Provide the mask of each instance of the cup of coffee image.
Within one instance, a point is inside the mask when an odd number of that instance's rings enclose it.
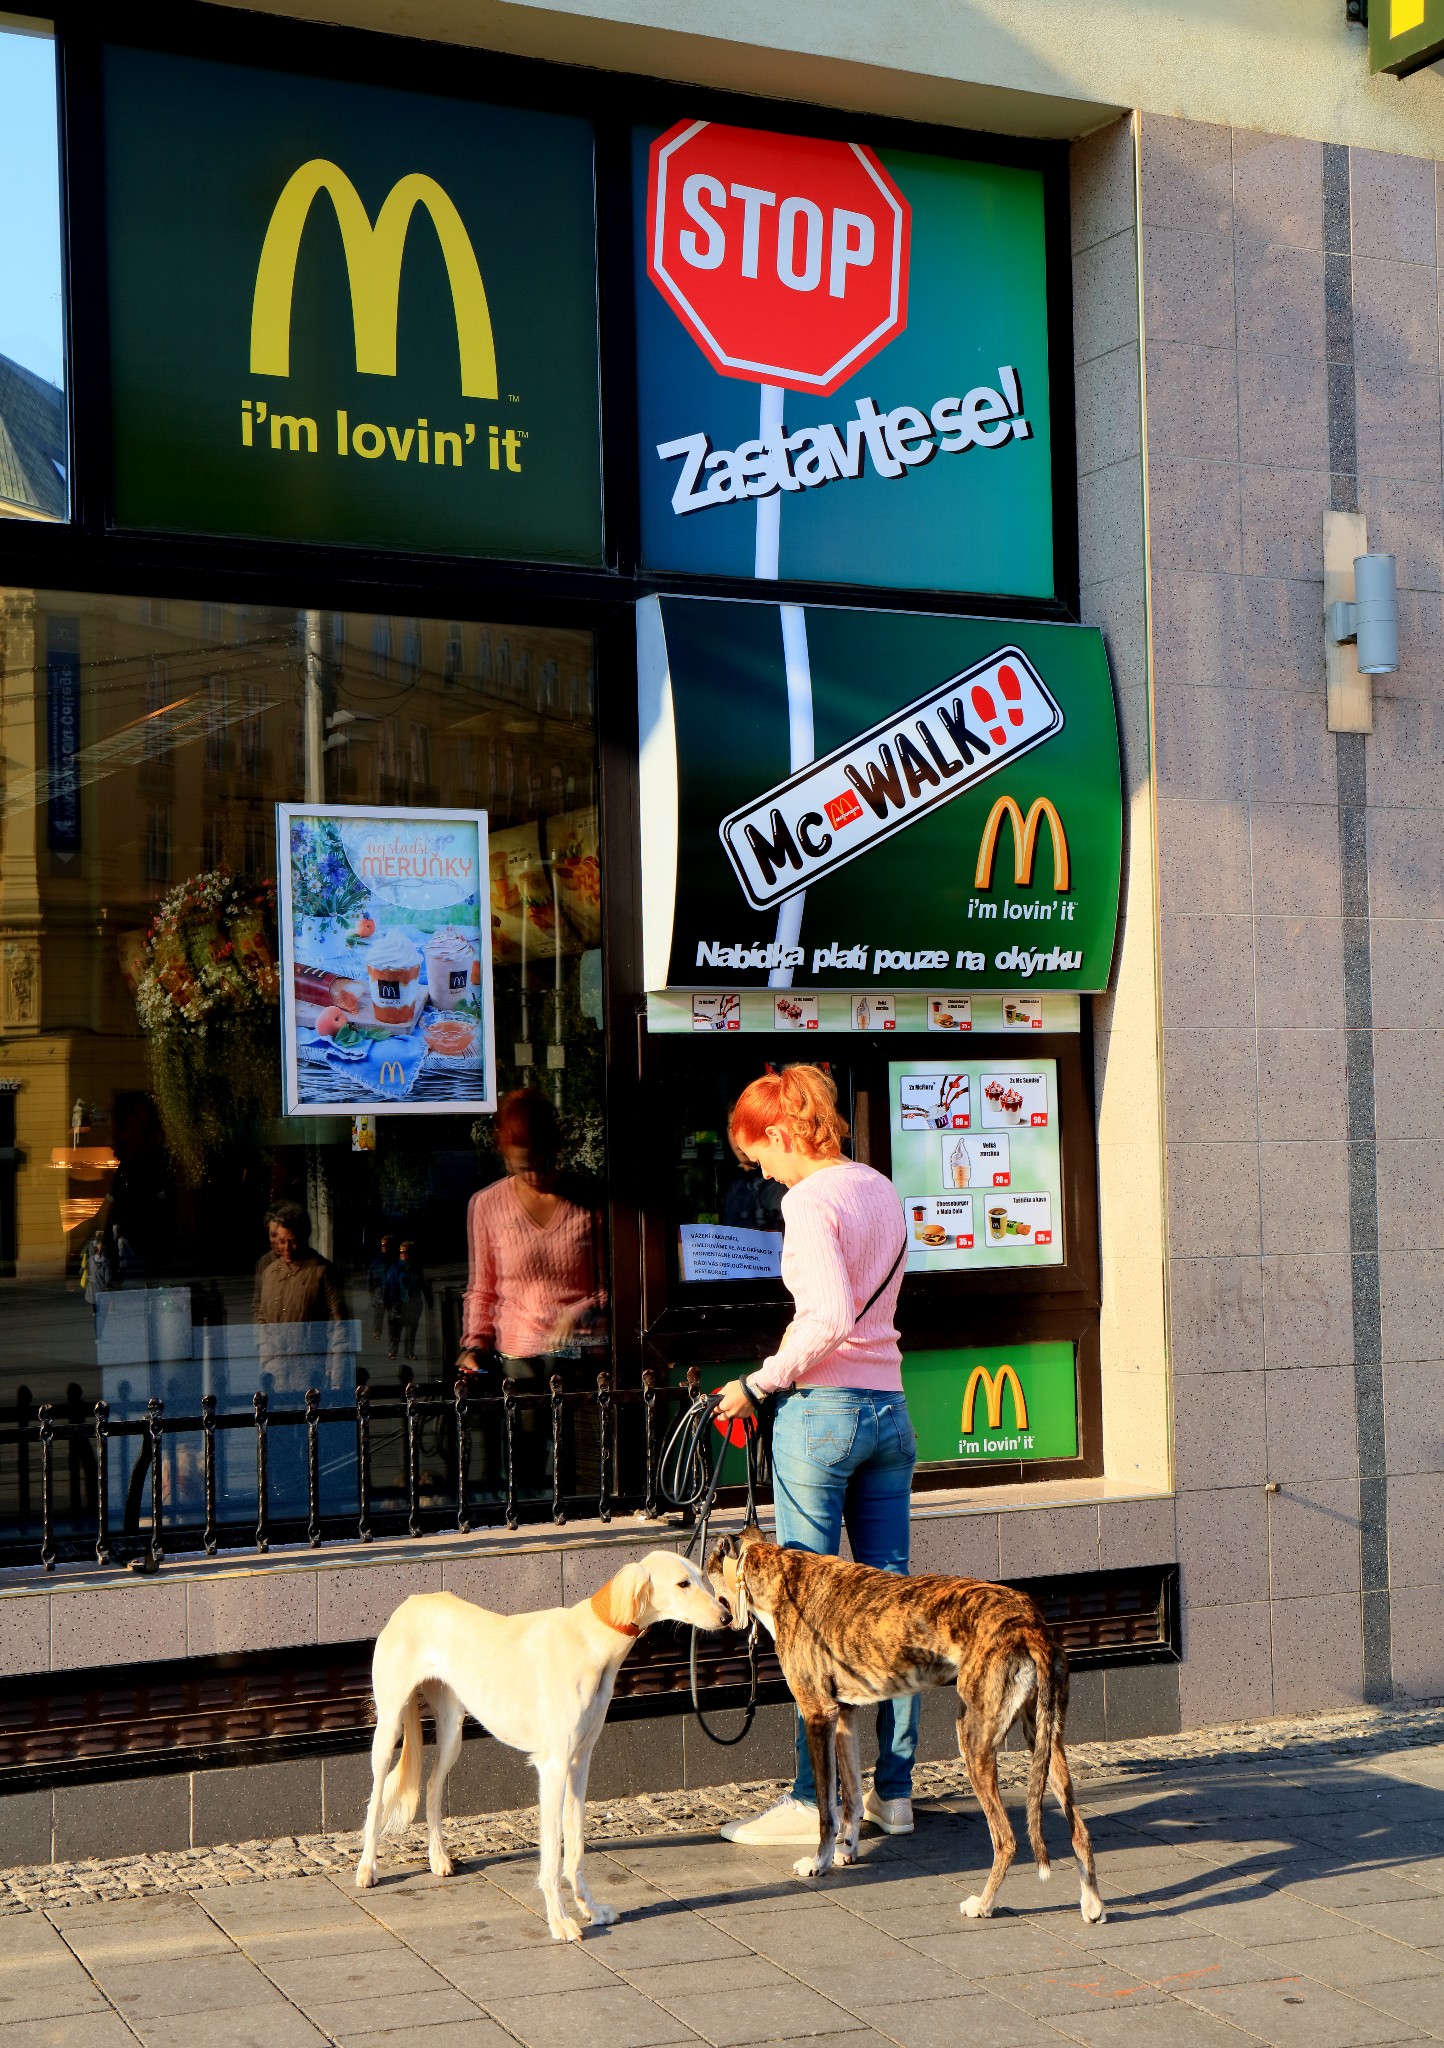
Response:
[[[1000,1241],[1007,1235],[1008,1212],[1005,1206],[998,1205],[988,1208],[988,1224],[990,1241]]]
[[[472,967],[476,956],[466,934],[457,926],[443,926],[430,935],[424,945],[427,982],[432,1003],[440,1010],[453,1010],[470,996],[472,981]]]
[[[1015,1004],[1009,1001],[1004,1002],[1004,1016],[1005,1022],[1011,1025],[1017,1021],[1018,1013]]]
[[[366,965],[373,1012],[378,1023],[408,1029],[413,1025],[424,1000],[419,983],[421,953],[403,931],[388,931],[380,934],[367,951]]]

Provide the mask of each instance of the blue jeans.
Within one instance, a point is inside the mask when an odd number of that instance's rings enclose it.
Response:
[[[823,1386],[795,1388],[778,1398],[772,1437],[773,1484],[777,1540],[786,1547],[822,1555],[837,1555],[845,1523],[856,1562],[903,1575],[909,1570],[910,1486],[918,1449],[903,1395]],[[918,1694],[880,1703],[877,1714],[878,1756],[874,1784],[882,1799],[910,1798],[920,1712]],[[797,1769],[793,1792],[797,1799],[814,1803],[817,1794],[801,1718],[797,1724]]]

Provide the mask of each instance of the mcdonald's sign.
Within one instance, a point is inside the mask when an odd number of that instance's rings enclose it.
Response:
[[[1070,859],[1067,839],[1059,812],[1049,797],[1038,797],[1031,804],[1025,817],[1019,805],[1011,795],[1003,795],[993,804],[982,833],[974,881],[977,889],[991,888],[999,834],[1004,818],[1011,822],[1013,838],[1013,877],[1016,887],[1031,883],[1040,827],[1045,818],[1049,825],[1053,860],[1053,887],[1056,892],[1066,892],[1070,885]]]
[[[498,396],[495,345],[485,288],[469,234],[450,196],[433,178],[412,172],[391,187],[373,224],[350,177],[337,164],[320,157],[303,164],[288,180],[270,217],[257,270],[251,323],[250,368],[253,375],[290,376],[291,326],[296,271],[302,236],[313,201],[324,191],[331,200],[341,237],[349,283],[357,372],[395,377],[402,261],[411,220],[417,207],[425,208],[435,228],[450,285],[460,357],[460,390],[464,397],[493,400]]]
[[[120,525],[591,564],[602,560],[593,132],[588,120],[116,47],[106,52],[104,73],[115,503]]]
[[[383,1088],[390,1086],[400,1087],[404,1085],[403,1070],[400,1062],[396,1060],[386,1060],[381,1063],[380,1072],[380,1083]]]
[[[1010,1363],[1002,1363],[994,1373],[981,1364],[974,1367],[968,1379],[961,1409],[961,1433],[966,1437],[974,1433],[976,1398],[980,1387],[984,1390],[988,1427],[995,1430],[1001,1428],[1003,1395],[1006,1390],[1011,1390],[1014,1428],[1025,1431],[1028,1427],[1027,1404],[1018,1374]]]

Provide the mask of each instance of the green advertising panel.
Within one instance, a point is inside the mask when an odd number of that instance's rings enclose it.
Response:
[[[922,1462],[999,1459],[1009,1461],[1071,1458],[1078,1455],[1078,1435],[1075,1356],[1072,1343],[1056,1341],[904,1354],[904,1385]]]
[[[920,1464],[970,1460],[1035,1461],[1077,1457],[1078,1445],[1075,1351],[1068,1341],[1044,1341],[1005,1347],[974,1347],[903,1354],[903,1377],[909,1412],[917,1437]],[[702,1380],[706,1390],[716,1389],[754,1367],[757,1361],[741,1361],[703,1369]],[[745,1484],[745,1456],[740,1448],[726,1452],[721,1483],[730,1486]],[[705,1446],[709,1465],[718,1445],[716,1435]]]
[[[1055,594],[1044,187],[1041,171],[683,120],[667,131],[637,129],[633,141],[642,562],[655,570],[1050,597]]]
[[[1116,927],[1121,857],[1121,783],[1114,700],[1102,635],[1094,628],[722,600],[644,599],[638,626],[646,988],[745,989],[751,987],[1101,990],[1107,985]]]
[[[1444,57],[1444,0],[1375,0],[1367,11],[1371,72],[1389,72],[1402,78]]]
[[[116,520],[121,526],[590,563],[601,560],[601,501],[592,142],[589,124],[577,119],[120,48],[105,53],[105,136]]]

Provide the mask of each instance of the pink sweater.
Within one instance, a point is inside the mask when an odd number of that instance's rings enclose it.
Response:
[[[469,1282],[463,1305],[464,1343],[512,1357],[528,1357],[551,1353],[558,1320],[581,1318],[585,1327],[606,1304],[601,1278],[601,1248],[598,1220],[589,1208],[563,1198],[545,1228],[534,1221],[522,1206],[508,1178],[475,1193],[468,1208]]]
[[[906,1227],[900,1200],[887,1179],[864,1164],[847,1162],[815,1172],[788,1190],[781,1204],[786,1227],[780,1273],[795,1302],[795,1313],[777,1352],[746,1377],[757,1389],[775,1394],[799,1382],[881,1392],[901,1391],[901,1355],[893,1319],[905,1261],[860,1322],[856,1315],[888,1272],[904,1243]]]

